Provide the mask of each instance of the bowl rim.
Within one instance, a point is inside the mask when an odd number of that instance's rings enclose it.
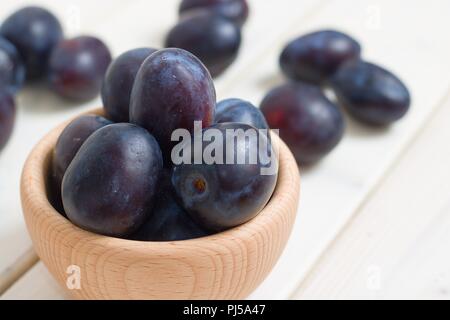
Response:
[[[207,240],[213,242],[227,241],[244,237],[251,237],[261,232],[267,232],[266,223],[276,222],[277,211],[281,208],[289,206],[290,201],[286,201],[286,196],[294,192],[297,200],[300,194],[300,172],[296,162],[291,152],[285,144],[273,131],[271,136],[278,153],[278,174],[276,186],[270,200],[256,217],[241,225],[222,232],[198,238],[173,241],[143,241],[117,238],[94,233],[83,229],[75,225],[67,218],[61,215],[51,204],[47,195],[47,178],[49,165],[54,147],[61,132],[72,120],[82,115],[92,114],[104,116],[103,108],[96,108],[80,114],[64,122],[46,134],[33,148],[24,165],[20,184],[23,216],[31,215],[41,215],[41,218],[49,219],[50,223],[63,224],[80,238],[86,238],[106,247],[118,247],[140,249],[144,250],[150,248],[155,250],[172,248],[189,245],[197,247]],[[26,200],[29,208],[34,210],[24,210]],[[33,230],[26,223],[29,233]],[[293,167],[297,168],[295,173]],[[296,217],[298,209],[295,213]]]

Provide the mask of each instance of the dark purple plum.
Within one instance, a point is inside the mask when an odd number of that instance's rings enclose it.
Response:
[[[155,205],[151,214],[140,229],[136,233],[131,236],[131,239],[145,241],[175,241],[192,239],[207,236],[209,233],[192,220],[188,213],[177,203],[175,192],[171,183],[172,170],[165,169],[161,176],[157,194],[155,198]]]
[[[52,89],[61,96],[73,100],[90,100],[94,98],[99,94],[106,71],[112,59],[108,47],[100,40],[94,37],[88,36],[82,36],[62,41],[55,47],[51,55],[49,63],[49,82]]]
[[[55,45],[63,38],[63,33],[62,28],[57,18],[51,13],[45,9],[38,7],[31,6],[20,9],[14,13],[5,20],[0,28],[0,34],[11,42],[18,50],[26,66],[26,76],[28,80],[34,80],[43,77],[47,71],[48,62],[50,54]]]
[[[301,80],[314,83],[321,83],[328,80],[344,62],[351,60],[360,58],[361,51],[361,47],[358,42],[346,34],[332,30],[325,30],[307,34],[296,39],[289,43],[282,52],[280,58],[280,65],[282,70],[286,76],[294,80]]]
[[[53,158],[56,170],[62,181],[62,177],[78,151],[82,145],[94,132],[103,127],[113,123],[103,117],[96,115],[82,115],[68,124],[59,137],[55,146]]]
[[[221,101],[216,105],[215,123],[224,123],[229,122],[242,123],[250,125],[258,129],[268,129],[269,127],[264,116],[261,111],[252,104],[250,102],[234,98]]]
[[[248,17],[249,12],[249,8],[246,0],[183,0],[180,5],[179,11],[180,15],[203,9],[209,10],[228,19],[241,26],[245,23]]]
[[[411,99],[410,94],[407,88],[400,79],[390,72],[376,65],[367,62],[359,61],[354,61],[344,64],[332,79],[331,84],[339,101],[346,110],[355,118],[365,123],[378,126],[383,126],[388,125],[400,119],[406,114],[410,107]]]
[[[4,148],[8,141],[10,137],[14,127],[16,110],[15,105],[14,98],[9,92],[0,90],[0,152]]]
[[[285,84],[270,91],[263,100],[261,104],[261,109],[269,125],[273,129],[279,129],[281,139],[287,144],[294,155],[298,163],[303,164],[309,164],[319,160],[330,152],[335,148],[342,138],[345,125],[343,117],[338,107],[329,101],[318,86],[298,82]]]
[[[166,163],[170,160],[170,154],[173,143],[170,138],[174,129],[183,128],[192,132],[194,127],[194,121],[202,121],[203,128],[213,124],[216,100],[214,84],[209,73],[200,61],[190,53],[181,49],[163,49],[154,53],[144,61],[136,77],[131,96],[130,113],[130,121],[148,130],[160,143]]]
[[[112,124],[112,122],[100,116],[94,115],[84,115],[77,118],[67,125],[59,137],[54,150],[52,159],[51,176],[49,195],[52,204],[58,211],[62,212],[61,186],[64,175],[66,171],[79,149],[89,136],[99,129],[107,125]]]
[[[21,58],[17,50],[13,44],[4,38],[0,36],[0,88],[8,90],[13,93],[15,93],[22,87],[25,80],[25,67]]]
[[[277,181],[278,165],[278,160],[271,144],[266,135],[258,135],[256,128],[245,124],[237,123],[221,123],[204,130],[203,134],[219,135],[214,141],[222,142],[215,154],[223,154],[223,158],[219,157],[214,163],[204,157],[202,162],[197,164],[193,161],[183,162],[176,165],[173,170],[172,182],[182,205],[196,222],[211,231],[220,231],[240,225],[252,219],[262,210],[269,200],[274,190]],[[195,154],[206,153],[209,143],[204,142],[199,149],[195,147],[196,134],[193,136],[191,145],[191,154],[195,160]],[[256,139],[249,139],[242,134],[235,137],[227,136],[227,132],[238,133],[239,129],[241,133],[253,132]],[[266,151],[257,149],[258,144],[268,146]],[[180,145],[189,147],[189,143],[184,142]],[[255,161],[251,162],[253,156]]]
[[[104,108],[107,117],[115,122],[129,122],[129,109],[131,92],[137,72],[145,59],[157,50],[150,48],[138,48],[136,49],[130,50],[122,54],[113,61],[108,68],[103,83],[101,93]]]
[[[62,185],[62,196],[64,208],[68,218],[75,224],[84,229],[104,235],[119,237],[129,236],[139,228],[151,212],[153,206],[154,196],[162,167],[162,155],[158,144],[154,138],[144,129],[129,123],[108,125],[94,132],[84,143],[69,166],[64,177]]]
[[[193,14],[188,16],[180,21],[168,34],[166,40],[166,47],[174,47],[184,49],[192,53],[202,61],[208,69],[212,76],[215,77],[223,73],[234,61],[237,57],[241,41],[241,33],[240,28],[228,20],[205,10],[201,10]]]

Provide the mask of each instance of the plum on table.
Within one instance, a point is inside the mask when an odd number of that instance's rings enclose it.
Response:
[[[200,10],[184,18],[174,27],[170,31],[166,39],[166,47],[173,47],[185,49],[198,57],[207,68],[213,77],[219,76],[234,62],[237,57],[241,42],[241,33],[240,28],[230,21],[220,16],[205,10]]]
[[[280,65],[282,70],[287,77],[291,79],[316,83],[322,83],[327,81],[343,63],[350,60],[359,59],[361,54],[361,47],[357,41],[348,35],[338,31],[332,30],[323,30],[304,35],[292,41],[285,47],[280,56]]]
[[[14,127],[16,111],[15,102],[13,97],[10,92],[0,89],[0,151],[5,147],[12,133]]]
[[[63,37],[63,31],[60,23],[56,17],[50,12],[44,8],[33,6],[29,6],[21,9],[6,18],[0,28],[0,35],[6,38],[16,47],[24,61],[26,68],[26,76],[28,80],[35,80],[43,77],[47,71],[48,63],[51,52],[55,46]]]
[[[205,9],[213,12],[232,21],[241,27],[245,23],[248,17],[249,13],[249,8],[248,4],[246,0],[183,0],[180,5],[179,10],[179,15],[189,14],[198,10]]]
[[[89,36],[80,36],[75,38],[61,41],[53,50],[50,57],[48,78],[51,88],[58,94],[68,99],[75,100],[89,100],[94,98],[99,94],[106,71],[112,59],[109,49],[100,39]]]
[[[331,84],[341,105],[356,119],[371,125],[382,126],[388,125],[402,118],[408,112],[411,102],[411,97],[408,89],[399,78],[389,71],[381,67],[371,63],[362,61],[355,61],[344,64],[332,79]]]
[[[338,107],[325,97],[320,87],[313,85],[299,82],[295,83],[293,82],[282,85],[271,90],[266,96],[261,103],[261,109],[269,125],[273,129],[279,129],[279,133],[281,138],[288,146],[293,153],[298,163],[303,164],[309,164],[318,161],[334,149],[342,138],[345,126],[343,117]]]
[[[8,90],[13,93],[15,93],[23,86],[25,79],[26,70],[21,57],[19,53],[13,44],[6,39],[0,36],[0,86],[1,90]]]

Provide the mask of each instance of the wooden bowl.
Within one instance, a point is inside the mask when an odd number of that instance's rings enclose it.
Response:
[[[46,179],[52,152],[58,138],[68,121],[52,131],[41,140],[31,153],[24,167],[21,182],[21,196],[24,215],[27,227],[37,253],[54,277],[74,298],[81,299],[244,299],[263,281],[273,268],[281,254],[289,237],[296,215],[299,197],[300,180],[298,167],[290,151],[277,136],[273,142],[279,146],[280,160],[279,178],[274,195],[266,207],[257,217],[245,224],[225,232],[202,238],[175,242],[143,242],[120,239],[99,235],[82,230],[60,215],[49,203],[46,193]],[[101,114],[101,110],[95,110],[89,113]]]

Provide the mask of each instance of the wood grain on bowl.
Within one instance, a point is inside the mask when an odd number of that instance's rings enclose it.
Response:
[[[45,189],[48,166],[51,160],[51,152],[59,135],[67,122],[52,131],[34,148],[24,167],[21,183],[21,193],[23,210],[28,230],[32,239],[36,252],[57,281],[76,298],[85,299],[241,299],[247,297],[265,278],[271,271],[281,254],[289,237],[297,212],[300,184],[298,167],[291,153],[282,141],[274,135],[274,144],[279,146],[280,169],[277,187],[272,198],[266,207],[256,218],[245,224],[222,233],[203,238],[174,242],[142,242],[112,238],[91,233],[80,229],[59,214],[48,202]],[[77,277],[79,271],[80,288],[77,288]],[[100,109],[92,112],[101,114]]]

